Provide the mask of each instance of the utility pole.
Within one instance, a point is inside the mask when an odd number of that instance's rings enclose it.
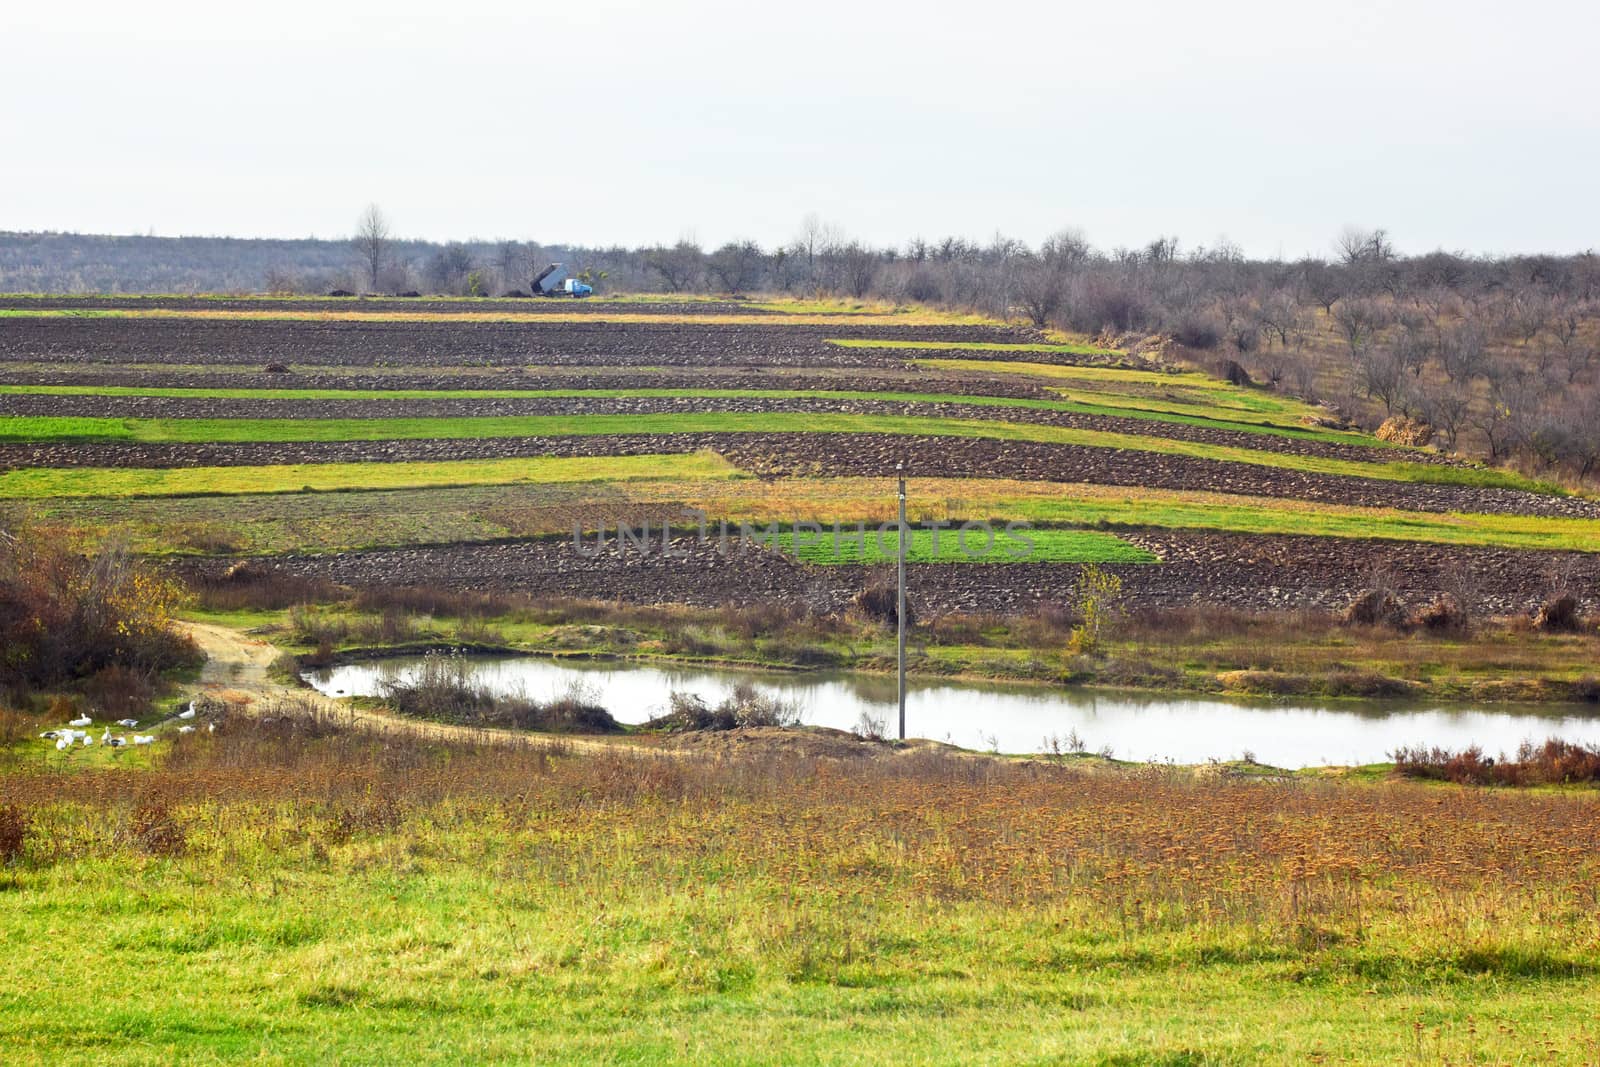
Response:
[[[898,477],[898,538],[897,619],[898,710],[898,734],[901,741],[906,739],[906,561],[909,549],[909,534],[906,510],[906,486],[903,463],[897,463],[896,469]]]

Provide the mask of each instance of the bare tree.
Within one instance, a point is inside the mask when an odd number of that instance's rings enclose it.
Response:
[[[1552,310],[1550,332],[1559,346],[1568,384],[1573,384],[1595,361],[1595,350],[1581,343],[1580,336],[1586,319],[1593,316],[1596,309],[1577,302],[1563,300],[1557,303]]]
[[[1332,314],[1333,306],[1349,293],[1348,283],[1340,271],[1318,260],[1308,260],[1301,264],[1301,283],[1307,295],[1328,314]]]
[[[1258,347],[1261,331],[1256,306],[1245,297],[1228,297],[1217,303],[1223,321],[1225,337],[1241,355],[1251,353]]]
[[[1363,349],[1356,359],[1367,398],[1376,398],[1384,404],[1386,413],[1392,413],[1401,400],[1406,388],[1406,356],[1398,345],[1374,345]]]
[[[1519,376],[1498,365],[1492,365],[1485,371],[1490,386],[1488,402],[1479,413],[1477,425],[1482,430],[1490,448],[1490,460],[1497,460],[1507,455],[1510,449],[1511,427],[1513,411],[1521,386]]]
[[[1527,346],[1550,324],[1553,314],[1551,302],[1541,293],[1535,291],[1518,294],[1506,308],[1506,325],[1508,330],[1523,346]]]
[[[1333,316],[1337,328],[1348,347],[1352,365],[1359,365],[1361,358],[1387,323],[1387,315],[1379,304],[1366,299],[1342,300]]]
[[[1402,317],[1399,328],[1393,336],[1392,344],[1404,369],[1410,372],[1413,378],[1420,379],[1435,348],[1431,328],[1424,318],[1410,314]]]
[[[659,246],[646,253],[646,265],[660,275],[663,282],[671,292],[691,290],[696,286],[704,270],[705,260],[700,246],[692,241],[685,239],[670,248]]]
[[[377,292],[380,272],[392,245],[391,227],[389,221],[380,207],[374,203],[368,205],[358,220],[356,232],[351,242],[362,260],[367,272],[370,290]]]
[[[1466,383],[1485,371],[1487,364],[1487,345],[1485,333],[1476,322],[1469,320],[1447,329],[1442,329],[1436,344],[1436,351],[1447,378],[1453,383]]]
[[[1309,354],[1300,349],[1287,353],[1285,371],[1293,392],[1300,397],[1309,401],[1315,400],[1318,371],[1317,363]]]
[[[857,299],[864,298],[871,289],[878,270],[879,257],[871,248],[856,242],[852,242],[839,250],[839,263],[844,287]]]
[[[1035,327],[1044,327],[1061,309],[1068,293],[1068,280],[1064,272],[1043,257],[1031,252],[1020,257],[1016,274],[1016,292],[1017,300]]]
[[[1593,346],[1577,344],[1565,350],[1566,371],[1566,379],[1569,385],[1576,383],[1578,379],[1586,374],[1596,363],[1600,355]]]
[[[1065,230],[1044,241],[1037,253],[1024,250],[1018,254],[1015,274],[1017,299],[1035,327],[1043,327],[1060,311],[1068,296],[1073,274],[1085,264],[1090,254],[1089,246],[1080,233],[1072,230]]]
[[[429,284],[437,292],[460,295],[464,289],[467,276],[473,271],[475,264],[470,250],[462,243],[452,242],[437,251],[429,258],[425,271]]]
[[[1383,289],[1397,291],[1402,276],[1395,263],[1395,253],[1386,233],[1383,229],[1367,230],[1355,227],[1346,227],[1335,240],[1335,247],[1356,291],[1371,294]]]
[[[1281,347],[1288,348],[1299,335],[1303,327],[1303,318],[1300,305],[1289,292],[1279,290],[1270,294],[1254,307],[1254,317],[1262,334],[1268,338],[1269,347],[1274,336]]]
[[[813,211],[802,219],[800,231],[794,242],[795,255],[802,261],[807,283],[814,286],[820,284],[819,276],[825,266],[830,253],[845,243],[840,228],[824,221]]]
[[[1386,262],[1394,258],[1394,251],[1387,234],[1383,229],[1368,230],[1353,226],[1346,226],[1335,239],[1335,249],[1346,266],[1353,266],[1376,262]]]
[[[284,295],[291,294],[297,291],[300,285],[300,281],[292,271],[283,267],[272,267],[267,271],[264,281],[264,287],[267,293],[274,295]]]
[[[707,261],[707,269],[726,292],[733,294],[745,292],[759,282],[766,257],[757,243],[751,240],[726,243],[712,254]]]
[[[1595,417],[1594,397],[1569,399],[1556,414],[1562,429],[1564,458],[1582,479],[1586,479],[1600,469],[1600,420]]]
[[[1427,393],[1422,402],[1425,419],[1441,434],[1446,451],[1457,452],[1460,433],[1468,426],[1472,409],[1470,393],[1463,387],[1452,383]]]
[[[533,264],[533,248],[514,241],[501,241],[496,248],[493,261],[502,289],[517,289],[522,279],[529,278],[538,271]]]

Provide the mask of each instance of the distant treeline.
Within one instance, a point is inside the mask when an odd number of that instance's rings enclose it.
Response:
[[[1064,231],[1036,247],[1001,237],[982,244],[956,238],[879,248],[850,239],[831,226],[807,219],[794,241],[769,249],[746,240],[707,250],[688,240],[669,246],[596,248],[515,241],[435,242],[393,239],[379,215],[380,234],[359,240],[125,236],[0,232],[0,291],[52,293],[277,293],[376,292],[495,296],[528,289],[532,275],[554,261],[604,292],[816,293],[928,303],[1031,318],[1087,332],[1164,332],[1205,342],[1214,328],[1221,343],[1241,325],[1232,303],[1285,301],[1330,313],[1341,299],[1386,298],[1412,301],[1448,293],[1472,304],[1528,296],[1587,305],[1600,298],[1600,254],[1493,257],[1441,251],[1410,257],[1397,255],[1383,231],[1349,230],[1339,236],[1324,259],[1251,260],[1230,244],[1182,249],[1176,238],[1160,238],[1138,248],[1095,249],[1075,231]],[[1270,312],[1260,325],[1276,332]]]

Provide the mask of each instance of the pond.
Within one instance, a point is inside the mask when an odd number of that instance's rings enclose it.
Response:
[[[1046,751],[1054,737],[1064,752],[1075,735],[1090,752],[1106,751],[1120,759],[1199,763],[1211,759],[1236,759],[1247,753],[1262,763],[1289,768],[1383,762],[1396,747],[1422,745],[1458,749],[1475,744],[1490,754],[1512,753],[1522,741],[1557,737],[1589,744],[1600,744],[1600,711],[1572,705],[1445,708],[1372,702],[1250,702],[1053,687],[958,683],[913,679],[907,697],[907,735],[1014,754]],[[497,693],[547,700],[577,685],[622,723],[639,724],[664,712],[671,692],[692,692],[714,705],[741,681],[794,704],[806,724],[853,730],[864,716],[881,721],[893,737],[898,711],[893,677],[835,673],[794,674],[698,669],[528,657],[482,657],[467,660],[474,680]],[[382,659],[305,673],[305,680],[326,695],[380,695],[383,682],[415,672],[422,661],[414,657]]]

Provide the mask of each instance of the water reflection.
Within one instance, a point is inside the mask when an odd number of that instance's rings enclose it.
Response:
[[[1576,707],[1492,707],[1459,709],[1352,702],[1327,705],[1235,702],[1178,696],[1114,694],[1078,689],[913,681],[907,700],[908,733],[968,747],[1015,753],[1041,752],[1054,743],[1066,749],[1075,737],[1090,751],[1108,751],[1119,758],[1192,763],[1250,755],[1262,762],[1286,767],[1379,762],[1397,747],[1422,744],[1457,749],[1474,743],[1493,753],[1513,751],[1521,741],[1555,737],[1600,744],[1600,716]],[[852,730],[865,715],[894,728],[896,696],[894,678],[859,674],[783,674],[670,668],[525,657],[470,659],[474,679],[496,691],[546,699],[581,684],[622,723],[638,724],[664,712],[672,691],[694,692],[714,704],[743,680],[796,705],[807,723]],[[307,681],[329,695],[377,695],[384,681],[414,672],[421,660],[401,657],[307,673]]]

